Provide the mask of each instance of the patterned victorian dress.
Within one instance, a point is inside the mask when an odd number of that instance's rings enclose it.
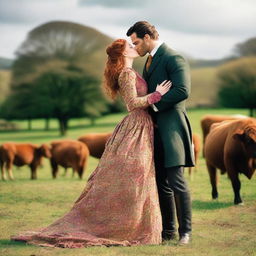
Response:
[[[11,237],[12,240],[20,241],[43,246],[75,248],[97,245],[121,245],[125,246],[145,244],[157,244],[161,243],[161,237],[162,225],[155,177],[155,173],[153,155],[153,124],[150,116],[147,111],[147,108],[150,104],[158,102],[161,98],[160,93],[156,92],[147,95],[147,87],[146,83],[140,75],[132,69],[126,68],[121,73],[119,77],[119,91],[127,106],[129,113],[116,127],[112,135],[109,139],[106,144],[105,150],[96,169],[89,178],[86,187],[69,212],[49,226],[37,231],[30,231]]]

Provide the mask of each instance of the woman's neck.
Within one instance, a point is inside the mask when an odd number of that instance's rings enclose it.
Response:
[[[124,68],[132,68],[133,64],[133,59],[127,58],[125,58],[124,61]]]

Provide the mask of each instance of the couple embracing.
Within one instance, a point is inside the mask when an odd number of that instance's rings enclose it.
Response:
[[[190,79],[188,65],[184,58],[159,40],[157,29],[146,21],[139,21],[130,28],[127,33],[131,40],[133,45],[122,39],[115,40],[106,50],[108,57],[104,74],[104,87],[112,99],[120,93],[129,113],[116,127],[112,135],[108,140],[103,154],[98,165],[89,178],[85,188],[69,212],[48,227],[35,231],[28,231],[12,237],[12,240],[21,241],[36,245],[57,247],[76,248],[97,245],[120,245],[125,246],[151,244],[160,244],[164,241],[175,239],[176,233],[176,215],[178,220],[179,244],[189,244],[191,237],[191,204],[190,193],[183,175],[183,168],[194,165],[191,128],[185,111],[185,101],[188,97],[190,92]],[[142,77],[132,66],[135,57],[149,55],[145,64]]]

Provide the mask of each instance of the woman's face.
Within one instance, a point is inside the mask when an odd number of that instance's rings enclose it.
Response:
[[[123,54],[125,57],[132,58],[132,59],[138,57],[139,55],[138,53],[132,45],[127,42],[126,41],[125,49]]]

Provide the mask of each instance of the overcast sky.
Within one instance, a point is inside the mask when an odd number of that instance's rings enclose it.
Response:
[[[0,56],[5,57],[14,58],[14,52],[25,39],[28,32],[34,28],[46,22],[59,20],[76,22],[93,27],[106,34],[114,38],[126,38],[125,34],[129,27],[139,20],[146,20],[153,24],[159,32],[161,40],[165,41],[169,46],[195,58],[214,59],[225,57],[231,55],[235,44],[242,42],[249,38],[256,36],[255,28],[256,20],[256,0],[138,0],[127,0],[123,1],[119,0],[0,0]]]

